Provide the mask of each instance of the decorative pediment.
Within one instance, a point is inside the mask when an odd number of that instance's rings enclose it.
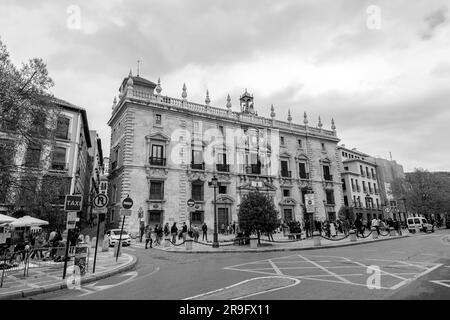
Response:
[[[322,163],[330,164],[332,161],[327,157],[323,158],[319,161]]]
[[[195,181],[206,182],[207,178],[207,174],[203,172],[189,171],[188,174],[188,181],[192,182]]]
[[[287,153],[289,152],[284,151],[280,153],[279,156],[281,158],[290,158],[291,156],[291,154]]]
[[[298,203],[297,202],[294,198],[288,197],[284,198],[282,198],[284,199],[279,202],[279,205],[284,206],[294,206]]]
[[[146,136],[145,138],[148,140],[155,140],[169,142],[171,138],[162,132],[157,132]]]
[[[239,190],[244,191],[254,191],[258,190],[262,192],[272,191],[276,191],[278,189],[272,184],[261,180],[259,186],[252,185],[252,183],[251,181],[237,187]]]
[[[231,196],[227,195],[220,195],[216,197],[218,198],[217,199],[216,204],[232,204],[236,201]],[[214,201],[211,202],[214,203]]]
[[[304,152],[298,152],[295,158],[297,160],[303,161],[307,161],[308,159],[308,157],[306,153]]]

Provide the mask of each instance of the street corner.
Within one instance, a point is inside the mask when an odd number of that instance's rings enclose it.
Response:
[[[246,298],[269,292],[285,289],[298,285],[301,281],[298,279],[286,276],[278,275],[270,275],[272,276],[257,277],[249,279],[221,288],[186,298],[183,300],[237,300]]]

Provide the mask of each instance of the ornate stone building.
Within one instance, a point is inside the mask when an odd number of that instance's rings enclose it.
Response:
[[[320,117],[316,127],[309,126],[305,112],[302,126],[293,122],[290,112],[287,121],[276,121],[274,107],[271,107],[271,118],[258,116],[252,95],[245,91],[240,98],[240,112],[232,111],[230,95],[225,103],[225,108],[211,107],[208,91],[204,105],[187,101],[187,87],[183,85],[181,99],[163,96],[160,81],[156,84],[141,77],[132,75],[130,70],[129,76],[124,79],[119,89],[119,99],[114,98],[112,114],[108,124],[111,128],[111,138],[109,184],[110,206],[108,212],[109,227],[117,226],[121,216],[121,202],[128,194],[133,200],[132,214],[125,221],[126,228],[133,233],[138,233],[140,223],[153,225],[169,222],[199,224],[205,222],[212,231],[214,218],[214,190],[207,184],[215,175],[221,184],[217,191],[217,212],[219,225],[237,221],[238,206],[243,196],[251,190],[258,190],[272,196],[279,213],[280,220],[304,220],[304,194],[313,192],[315,199],[315,219],[334,219],[343,202],[340,173],[343,169],[338,157],[336,129],[333,120],[331,130],[323,129]],[[194,208],[189,210],[186,201],[191,198],[195,200]]]

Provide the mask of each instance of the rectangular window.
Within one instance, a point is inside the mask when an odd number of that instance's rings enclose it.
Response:
[[[161,114],[156,114],[155,117],[155,122],[157,125],[161,125],[162,123],[162,118]]]
[[[113,186],[112,199],[112,203],[115,203],[116,202],[117,186],[115,185]]]
[[[55,134],[56,138],[63,139],[67,140],[69,131],[70,119],[65,117],[58,117],[57,124],[57,126]]]
[[[325,148],[325,144],[323,143],[321,143],[322,151],[323,151],[327,150]]]
[[[111,208],[111,211],[110,222],[114,222],[114,213],[115,213],[113,208],[112,210]]]
[[[164,183],[161,181],[151,181],[150,184],[150,200],[163,200],[164,198]]]
[[[283,145],[284,145],[284,143],[285,141],[283,136],[280,136],[280,144]]]
[[[37,144],[29,144],[26,154],[25,165],[29,167],[38,167],[40,162],[41,150],[41,146]]]
[[[288,189],[283,189],[283,196],[286,197],[290,197],[290,190]]]
[[[334,194],[333,190],[326,190],[326,196],[327,204],[335,204],[334,199]]]
[[[365,181],[362,181],[363,188],[363,192],[367,192],[366,185]]]
[[[191,212],[191,222],[194,226],[196,224],[198,225],[203,224],[204,211],[200,211],[196,210],[198,211]]]
[[[349,206],[348,201],[348,197],[346,196],[344,196],[344,204],[345,206]]]
[[[192,162],[196,164],[200,164],[203,163],[203,156],[202,151],[198,150],[192,150]]]
[[[219,193],[220,194],[227,194],[227,186],[226,186],[221,185],[221,187],[220,185],[218,189]]]
[[[362,165],[360,165],[360,172],[363,177],[364,175],[364,171]]]
[[[367,177],[370,177],[369,170],[367,166],[366,168],[366,173]]]
[[[287,222],[293,221],[293,214],[292,209],[288,208],[290,209],[284,209],[283,211],[284,215],[284,219],[286,223]]]
[[[60,147],[55,147],[53,153],[51,167],[51,169],[56,170],[63,170],[67,169],[66,166],[66,148]]]
[[[379,209],[380,208],[379,201],[378,197],[377,199],[376,197],[376,201],[377,209]]]
[[[199,121],[194,121],[194,133],[199,133],[201,132],[200,123]]]
[[[307,179],[308,178],[306,170],[306,163],[300,162],[299,165],[299,172],[300,178],[305,179]]]
[[[344,167],[345,172],[346,171],[349,171],[349,167],[347,166],[348,167]]]
[[[346,190],[346,186],[345,179],[341,179],[342,185],[343,190],[345,191]]]
[[[203,183],[201,183],[195,182],[197,183],[192,183],[192,199],[196,200],[197,201],[202,201],[204,200],[203,189]]]
[[[303,148],[302,140],[300,139],[298,139],[298,142],[299,148]]]
[[[284,177],[290,177],[290,173],[288,169],[288,161],[281,161],[281,175]]]
[[[330,181],[332,181],[332,175],[330,175],[330,167],[328,165],[324,165],[323,167],[324,179]]]

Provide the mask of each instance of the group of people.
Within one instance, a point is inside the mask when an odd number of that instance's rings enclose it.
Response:
[[[156,246],[161,246],[163,236],[168,239],[174,244],[179,240],[185,241],[188,234],[195,240],[193,241],[199,241],[200,235],[200,230],[202,233],[202,241],[208,241],[208,237],[207,234],[208,228],[206,223],[204,223],[200,226],[196,224],[192,226],[188,231],[188,227],[184,221],[180,229],[175,221],[170,227],[168,222],[164,226],[156,224],[153,228],[149,225],[145,226],[146,227],[141,226],[140,235],[140,243],[145,236],[145,249],[151,248],[155,245]]]
[[[220,227],[220,233],[224,235],[236,234],[238,232],[238,228],[236,222],[232,221],[234,222],[228,224],[222,223]]]

